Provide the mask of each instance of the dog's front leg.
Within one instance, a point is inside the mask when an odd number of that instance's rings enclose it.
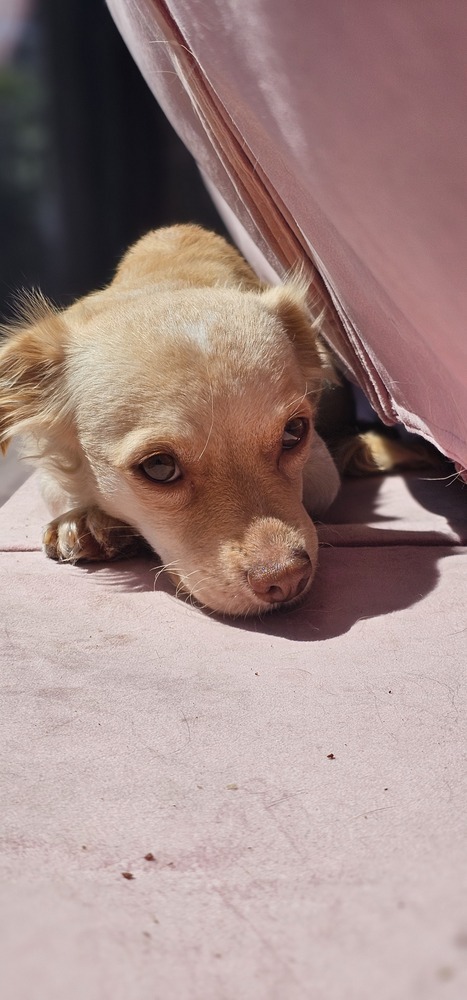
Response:
[[[75,508],[56,518],[47,525],[43,533],[43,548],[49,558],[74,563],[78,561],[103,561],[136,555],[149,548],[134,528],[113,518],[97,507]]]

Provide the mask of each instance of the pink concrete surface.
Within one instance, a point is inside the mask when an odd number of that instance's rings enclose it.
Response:
[[[10,445],[6,456],[2,456],[0,460],[0,506],[5,503],[21,484],[28,478],[31,473],[31,467],[25,464],[23,460],[19,458],[18,452],[13,445]]]
[[[155,1000],[376,1000],[461,1000],[467,989],[466,711],[467,707],[467,521],[464,488],[414,477],[348,482],[321,530],[321,565],[307,604],[296,611],[249,622],[217,620],[176,599],[163,576],[155,583],[155,559],[74,568],[49,562],[39,550],[40,529],[47,517],[33,477],[0,511],[0,652],[1,672],[0,965],[4,1000]]]

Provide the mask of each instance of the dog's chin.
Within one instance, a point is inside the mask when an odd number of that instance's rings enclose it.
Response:
[[[174,573],[167,570],[167,574],[170,578],[175,588],[176,597],[205,613],[214,617],[218,617],[235,619],[260,618],[273,613],[285,613],[299,608],[305,601],[313,584],[311,579],[302,592],[289,600],[273,602],[264,601],[260,599],[251,591],[245,587],[242,592],[225,593],[220,586],[216,594],[211,589],[205,593],[201,591],[196,592],[184,585],[183,580]]]

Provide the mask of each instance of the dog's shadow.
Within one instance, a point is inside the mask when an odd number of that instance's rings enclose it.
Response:
[[[342,539],[335,544],[327,542],[321,548],[319,569],[310,592],[305,602],[291,611],[280,611],[253,618],[230,618],[192,606],[192,614],[208,614],[214,623],[221,623],[235,629],[285,638],[291,641],[324,641],[346,633],[360,621],[390,614],[410,607],[422,601],[437,585],[439,578],[439,563],[442,558],[455,556],[459,551],[446,534],[434,531],[430,533],[384,528],[385,519],[377,510],[382,479],[376,477],[367,482],[363,494],[365,501],[359,508],[359,524],[370,521],[378,527],[365,527],[363,542]],[[125,592],[149,592],[169,594],[178,605],[181,600],[190,603],[190,599],[176,597],[174,588],[166,574],[161,573],[155,555],[107,564],[88,564],[81,567],[100,585],[114,587]],[[442,499],[431,482],[428,487],[423,482],[412,479],[408,485],[422,510],[443,514]],[[451,497],[451,517],[446,517],[457,530],[467,532],[467,521],[458,500]],[[328,529],[333,532],[332,511]]]

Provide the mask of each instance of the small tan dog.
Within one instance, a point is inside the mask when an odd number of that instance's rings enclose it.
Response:
[[[143,538],[159,556],[178,588],[211,609],[233,615],[251,615],[298,602],[310,587],[317,565],[317,534],[309,514],[320,515],[335,498],[340,479],[327,449],[313,425],[323,380],[333,374],[306,307],[306,287],[298,280],[277,288],[262,285],[240,255],[221,238],[194,226],[176,226],[149,233],[127,252],[110,287],[86,297],[61,313],[39,298],[33,301],[22,324],[12,331],[0,352],[0,444],[4,451],[13,434],[22,436],[26,454],[41,467],[43,494],[55,519],[44,529],[44,549],[50,557],[66,561],[107,559],[132,553]]]

